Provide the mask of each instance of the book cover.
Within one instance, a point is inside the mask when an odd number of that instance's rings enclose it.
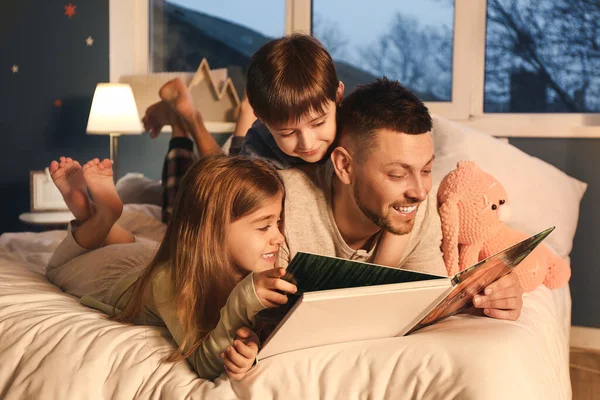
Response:
[[[289,265],[283,278],[295,284],[299,290],[295,295],[288,295],[288,302],[285,306],[263,310],[257,315],[255,329],[264,344],[262,353],[272,355],[287,349],[311,347],[311,341],[296,330],[311,325],[313,331],[322,328],[318,325],[328,325],[322,329],[328,335],[338,335],[339,337],[313,339],[316,345],[349,340],[344,328],[363,330],[361,334],[357,334],[355,340],[360,340],[362,333],[373,339],[377,334],[376,326],[366,331],[361,325],[361,319],[369,320],[371,324],[381,324],[381,333],[390,336],[391,331],[396,330],[391,336],[408,334],[472,307],[472,297],[491,283],[508,273],[522,261],[554,228],[552,227],[520,242],[460,272],[453,277],[445,277],[351,260],[298,252]],[[343,318],[345,302],[358,308],[367,302],[391,315],[373,318],[358,315],[354,318],[346,319],[346,326],[337,326],[328,319]],[[299,343],[287,343],[283,335],[290,336]],[[274,340],[276,348],[263,351]],[[398,302],[393,308],[381,301]],[[402,327],[392,321],[402,320]],[[356,297],[361,297],[361,303],[356,303]],[[303,323],[298,323],[298,318],[302,319]],[[319,301],[321,306],[314,308]],[[381,310],[374,309],[373,314]],[[413,309],[418,304],[419,310]]]

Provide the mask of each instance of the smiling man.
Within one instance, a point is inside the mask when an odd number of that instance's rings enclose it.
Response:
[[[280,266],[287,266],[295,254],[300,251],[363,261],[373,261],[376,254],[378,263],[439,275],[447,275],[440,247],[442,235],[435,193],[429,196],[432,186],[431,170],[434,159],[431,117],[425,105],[412,93],[397,82],[385,78],[358,88],[343,101],[338,113],[338,145],[331,154],[330,160],[323,164],[306,165],[279,172],[286,186],[284,243],[279,253]],[[483,293],[475,297],[474,304],[492,318],[516,320],[521,314],[523,291],[515,274],[508,274],[486,287]]]
[[[392,246],[386,246],[386,251],[395,252],[399,267],[446,276],[441,250],[441,230],[435,196],[428,196],[432,186],[431,170],[434,157],[434,150],[431,133],[432,123],[428,110],[417,97],[398,83],[384,78],[371,84],[360,87],[345,99],[338,111],[338,146],[334,149],[328,162],[321,165],[307,165],[280,172],[286,186],[285,217],[285,244],[280,252],[280,262],[285,267],[298,251],[308,252],[364,261],[372,261],[379,246],[382,233],[395,235]]]

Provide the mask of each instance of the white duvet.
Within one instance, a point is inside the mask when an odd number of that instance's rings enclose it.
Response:
[[[245,398],[268,399],[569,399],[571,395],[568,365],[568,336],[570,321],[570,298],[568,288],[552,292],[543,286],[525,296],[522,317],[515,323],[468,316],[455,317],[410,336],[327,346],[284,354],[261,361],[242,382],[232,382],[225,375],[213,382],[200,380],[186,363],[169,364],[159,361],[171,348],[167,330],[153,327],[129,326],[106,320],[102,314],[80,305],[77,299],[62,292],[46,280],[44,273],[45,265],[55,247],[64,236],[63,230],[41,233],[3,234],[0,238],[0,399],[7,399],[215,399]],[[157,224],[137,213],[128,222],[140,233],[156,231]]]

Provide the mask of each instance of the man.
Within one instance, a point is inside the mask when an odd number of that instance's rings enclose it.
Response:
[[[428,196],[432,186],[431,171],[434,159],[434,148],[431,134],[432,122],[428,110],[417,97],[398,83],[384,78],[358,88],[343,101],[338,113],[338,146],[334,149],[328,162],[321,165],[308,165],[280,171],[286,187],[285,214],[285,242],[280,251],[280,265],[286,267],[296,253],[302,251],[362,261],[372,261],[378,252],[399,267],[433,274],[446,275],[440,244],[442,235],[435,195]],[[523,292],[515,276],[509,274],[487,287],[484,294],[474,297],[475,306],[483,309],[486,315],[495,318],[516,320],[520,314]]]

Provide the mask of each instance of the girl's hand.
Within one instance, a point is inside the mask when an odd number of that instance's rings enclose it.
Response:
[[[515,273],[509,273],[488,286],[484,290],[484,295],[476,295],[473,299],[473,303],[476,308],[484,309],[484,314],[492,318],[510,320],[514,321],[518,319],[521,313],[523,302],[522,300],[523,290]]]
[[[221,355],[225,365],[225,370],[229,377],[234,380],[241,380],[251,368],[255,361],[258,352],[259,340],[256,334],[246,327],[243,327],[237,330],[237,336],[234,342],[233,346],[229,346]]]
[[[280,278],[285,274],[285,268],[273,268],[258,273],[254,273],[253,279],[256,293],[261,303],[266,307],[271,308],[286,304],[288,300],[286,295],[279,292],[290,293],[292,294],[297,292],[297,289],[295,285]]]

